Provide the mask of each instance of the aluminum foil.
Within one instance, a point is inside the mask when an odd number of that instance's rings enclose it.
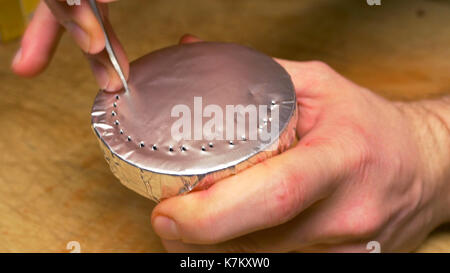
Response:
[[[297,106],[293,84],[287,72],[271,58],[250,48],[230,43],[204,42],[174,46],[156,51],[142,57],[130,64],[129,92],[108,93],[101,90],[96,97],[92,110],[92,127],[113,173],[124,185],[140,194],[157,202],[163,199],[188,192],[194,189],[204,189],[219,180],[239,172],[289,148],[296,138]],[[267,115],[257,115],[257,126],[251,126],[250,114],[237,111],[235,116],[230,117],[232,122],[238,124],[240,114],[248,123],[241,135],[237,135],[237,128],[230,130],[228,117],[226,113],[227,107],[236,105],[262,107],[268,108]],[[174,115],[174,109],[181,107],[190,111],[185,121],[190,120],[191,138],[174,137],[173,131],[174,123],[181,118],[181,114]],[[215,123],[214,130],[205,131],[204,126],[217,115],[205,115],[207,107],[223,110],[223,124]],[[256,139],[249,137],[255,135],[259,136],[263,130],[275,132],[275,136],[268,140]],[[229,131],[234,131],[234,138],[226,137]],[[276,124],[272,118],[276,112],[278,117]]]

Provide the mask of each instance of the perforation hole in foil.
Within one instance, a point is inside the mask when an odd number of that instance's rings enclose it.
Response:
[[[219,172],[221,168],[229,168],[246,160],[262,151],[268,144],[259,140],[254,140],[253,135],[262,136],[264,128],[271,129],[272,115],[275,109],[280,111],[280,122],[279,131],[283,130],[296,109],[295,93],[288,74],[271,58],[253,50],[238,45],[219,43],[200,43],[167,48],[145,56],[130,65],[130,76],[129,81],[130,93],[120,92],[115,94],[100,92],[93,107],[92,120],[94,129],[112,155],[134,168],[140,169],[146,194],[158,200],[161,196],[168,196],[167,185],[164,180],[159,180],[160,175],[176,176],[183,179],[184,189],[180,189],[179,193],[188,191],[194,187],[197,175]],[[237,130],[232,140],[225,133],[226,127],[220,128],[224,134],[220,139],[209,140],[210,138],[184,140],[180,141],[172,139],[171,135],[160,133],[168,129],[172,121],[168,120],[171,104],[185,104],[193,111],[192,104],[194,96],[203,96],[203,108],[207,105],[218,105],[225,111],[225,105],[263,105],[267,107],[267,117],[258,117],[253,128],[257,131],[252,133],[248,127],[242,136]],[[132,177],[127,174],[119,179],[124,183]],[[136,181],[128,185],[132,188],[140,184]],[[173,176],[170,181],[179,181]],[[199,130],[192,128],[193,133]],[[192,174],[193,180],[188,179]]]

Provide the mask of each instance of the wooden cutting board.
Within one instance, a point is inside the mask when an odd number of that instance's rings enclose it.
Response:
[[[110,172],[90,128],[90,110],[97,88],[86,61],[68,37],[64,37],[49,68],[40,77],[25,80],[13,75],[7,67],[19,42],[0,45],[0,216],[0,252],[67,252],[67,242],[79,241],[82,252],[147,252],[164,251],[150,224],[150,214],[154,204],[122,186]],[[193,33],[207,40],[231,41],[251,46],[272,56],[300,60],[318,59],[326,62],[348,78],[390,99],[410,100],[450,93],[450,1],[382,1],[382,6],[368,6],[365,0],[285,0],[281,1],[263,0],[214,0],[144,1],[129,0],[111,4],[112,23],[132,60],[150,51],[176,43],[183,33]],[[442,227],[431,235],[419,250],[425,252],[450,252],[450,227]]]

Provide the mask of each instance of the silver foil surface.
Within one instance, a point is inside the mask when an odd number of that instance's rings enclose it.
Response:
[[[131,63],[128,85],[131,92],[108,93],[101,90],[96,97],[92,110],[92,127],[113,173],[124,185],[140,194],[157,202],[165,198],[189,192],[194,189],[204,189],[219,180],[239,172],[287,149],[295,140],[297,119],[296,98],[292,82],[287,72],[270,57],[247,47],[229,43],[202,42],[175,46],[156,51],[142,57]],[[202,128],[195,125],[196,114],[203,112],[209,104],[220,107],[225,115],[227,106],[244,105],[267,106],[268,115],[258,116],[258,127],[246,126],[244,134],[233,139],[212,139],[212,135],[195,136]],[[180,118],[173,116],[172,112],[175,105],[186,105],[190,112],[192,139],[176,139],[171,132],[172,125]],[[262,129],[275,129],[276,137],[266,141],[247,138],[254,133],[259,135]],[[223,126],[215,126],[215,132],[226,136],[227,128],[224,121]],[[271,114],[276,107],[279,118],[277,125],[272,124]],[[206,124],[212,117],[201,116],[202,125]],[[202,107],[200,111],[194,101],[201,97]],[[250,120],[244,111],[238,114]]]

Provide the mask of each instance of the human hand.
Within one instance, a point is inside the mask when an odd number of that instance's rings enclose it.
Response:
[[[285,152],[258,164],[236,175],[219,181],[207,189],[164,200],[154,208],[152,215],[152,225],[168,250],[180,252],[227,251],[259,252],[306,251],[367,252],[366,243],[374,240],[380,242],[382,251],[410,251],[417,247],[432,229],[450,219],[449,210],[449,154],[450,148],[448,129],[450,122],[449,101],[424,104],[392,103],[349,81],[321,62],[299,62],[276,59],[292,77],[297,95],[299,116],[297,132],[300,139],[296,146]],[[187,35],[181,42],[197,42],[196,38]]]
[[[100,88],[110,91],[116,91],[122,87],[121,81],[110,62],[105,47],[105,39],[101,27],[96,18],[87,0],[81,0],[80,5],[69,6],[65,0],[46,0],[40,2],[31,21],[24,34],[21,42],[21,46],[14,58],[12,64],[12,68],[15,73],[21,76],[31,77],[36,75],[43,71],[49,63],[60,39],[63,28],[68,31],[74,40],[82,50],[89,61],[94,74]],[[126,78],[128,77],[129,69],[128,61],[124,51],[117,38],[113,32],[107,16],[107,8],[106,4],[115,0],[97,0],[99,8],[103,16],[106,28],[110,38],[113,47]]]

